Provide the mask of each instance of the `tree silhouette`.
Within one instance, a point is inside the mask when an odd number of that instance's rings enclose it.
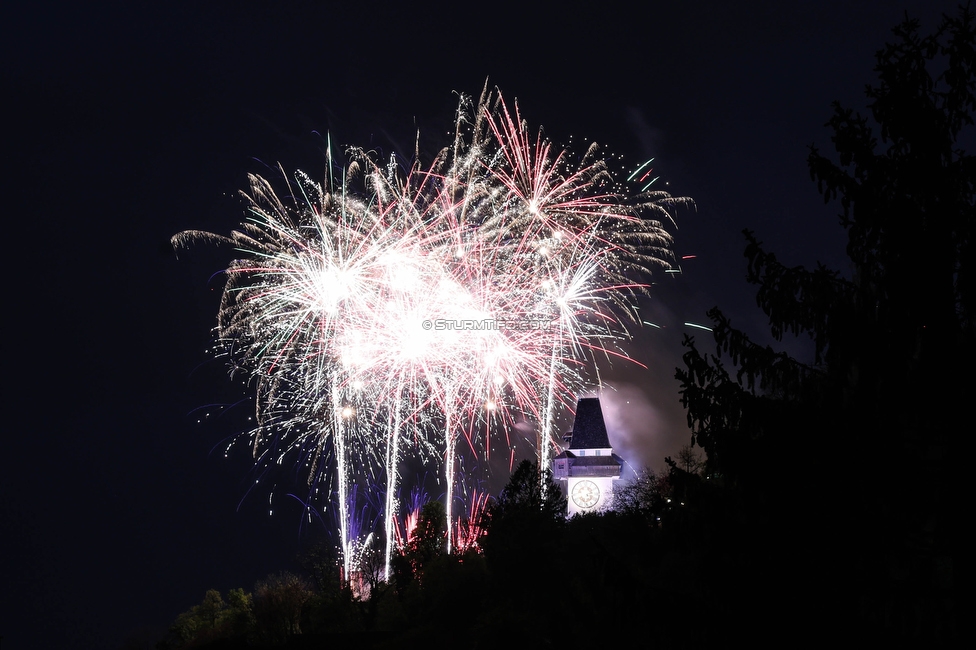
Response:
[[[537,464],[525,460],[518,465],[496,501],[486,508],[482,527],[484,534],[481,543],[488,567],[495,579],[497,586],[504,590],[512,589],[518,584],[518,593],[525,596],[535,591],[548,578],[558,552],[558,546],[566,521],[566,501],[548,469],[541,478]]]
[[[280,572],[270,576],[256,585],[253,598],[254,615],[257,622],[259,633],[264,640],[273,643],[284,643],[289,637],[302,633],[301,624],[304,605],[314,596],[311,584],[303,577],[287,572]]]
[[[920,36],[918,21],[907,20],[894,29],[896,39],[877,53],[877,84],[867,87],[868,117],[835,104],[831,120],[837,163],[811,148],[808,166],[826,202],[839,201],[853,272],[849,279],[821,266],[812,271],[783,264],[746,230],[747,280],[757,286],[757,304],[768,315],[772,337],[808,336],[813,344],[813,363],[803,363],[769,346],[757,345],[718,309],[711,309],[717,353],[701,354],[693,339],[686,338],[685,368],[677,372],[695,443],[706,449],[707,471],[739,494],[751,531],[762,531],[755,544],[776,540],[775,551],[764,556],[766,575],[818,584],[832,599],[804,605],[836,619],[838,608],[868,633],[936,637],[952,634],[952,573],[959,506],[959,454],[966,404],[972,395],[976,340],[973,312],[972,249],[976,160],[958,147],[963,128],[972,125],[976,99],[973,14],[967,8],[944,20],[932,35]],[[796,538],[817,551],[804,563],[795,562]]]
[[[508,483],[495,502],[489,505],[485,512],[485,520],[483,526],[486,532],[486,553],[494,544],[492,537],[496,540],[510,534],[509,530],[518,530],[518,535],[544,535],[554,533],[564,524],[567,505],[566,500],[547,469],[540,481],[540,471],[537,464],[524,460],[516,468],[512,474]]]
[[[445,508],[439,501],[430,501],[422,507],[417,523],[412,535],[402,551],[393,559],[392,568],[397,588],[400,592],[417,579],[421,579],[426,564],[446,553],[446,541],[447,541]]]

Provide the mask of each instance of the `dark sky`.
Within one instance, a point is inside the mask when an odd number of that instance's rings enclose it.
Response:
[[[930,31],[952,3],[898,1],[557,3],[546,11],[528,3],[393,4],[239,0],[233,3],[5,3],[0,13],[5,134],[4,206],[9,262],[5,295],[5,414],[0,491],[2,538],[0,625],[3,648],[114,648],[143,628],[157,633],[210,589],[248,588],[273,570],[292,568],[300,540],[299,507],[283,497],[269,517],[266,494],[243,499],[249,477],[246,457],[222,458],[222,441],[243,425],[234,419],[198,427],[194,409],[237,398],[222,370],[204,354],[215,319],[219,285],[209,279],[228,259],[205,250],[177,260],[168,238],[184,228],[227,233],[244,215],[236,196],[247,176],[277,162],[317,174],[324,168],[320,133],[330,132],[335,142],[411,150],[416,128],[432,149],[449,127],[458,91],[477,94],[487,77],[555,140],[592,139],[636,162],[654,156],[670,191],[696,199],[698,211],[678,213],[675,253],[697,257],[682,264],[681,276],[661,277],[643,308],[664,329],[641,332],[630,349],[649,370],[615,366],[607,375],[618,391],[605,397],[611,438],[634,465],[657,467],[689,439],[673,377],[686,321],[705,322],[704,310],[718,304],[749,332],[764,326],[744,279],[742,228],[750,228],[788,263],[844,267],[843,238],[832,207],[823,205],[805,167],[808,144],[830,150],[826,123],[834,100],[860,108],[875,55],[906,10]]]

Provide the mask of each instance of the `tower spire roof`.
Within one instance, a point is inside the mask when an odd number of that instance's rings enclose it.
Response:
[[[570,445],[569,449],[611,448],[599,398],[582,398],[578,400]]]

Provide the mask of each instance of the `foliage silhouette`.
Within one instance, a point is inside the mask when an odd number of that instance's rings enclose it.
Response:
[[[810,620],[822,615],[855,623],[866,633],[942,640],[954,634],[952,584],[961,467],[951,450],[962,444],[959,423],[968,419],[964,406],[973,394],[974,334],[972,268],[976,159],[957,147],[963,127],[972,125],[976,99],[974,19],[967,7],[946,18],[932,35],[920,36],[918,21],[907,20],[894,29],[896,40],[877,53],[877,85],[867,87],[869,118],[837,105],[829,122],[839,163],[811,148],[808,167],[826,202],[839,200],[853,272],[850,280],[821,266],[812,271],[783,264],[746,230],[747,281],[757,285],[757,304],[769,318],[771,337],[808,336],[813,344],[813,362],[808,364],[754,342],[717,309],[711,310],[717,354],[701,354],[694,340],[686,337],[685,368],[677,371],[694,441],[707,452],[706,475],[720,479],[736,496],[750,531],[776,543],[761,557],[745,548],[741,562],[754,562],[753,576],[773,589],[797,581],[835,595],[828,601],[810,598],[789,615]],[[797,564],[798,538],[816,552],[801,566]]]

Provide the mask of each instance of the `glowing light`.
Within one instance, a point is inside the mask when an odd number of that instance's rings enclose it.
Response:
[[[369,539],[358,532],[352,518],[358,498],[352,486],[385,482],[384,522],[388,566],[396,528],[398,468],[405,452],[428,460],[443,458],[449,549],[471,544],[454,525],[452,509],[459,442],[474,455],[487,448],[490,431],[506,435],[516,421],[537,421],[539,465],[548,467],[554,445],[554,413],[584,387],[586,366],[600,358],[628,359],[617,344],[629,336],[626,323],[640,324],[633,296],[648,289],[643,280],[654,268],[672,272],[668,224],[675,208],[692,201],[645,189],[633,197],[617,183],[594,144],[579,158],[557,150],[497,94],[485,92],[479,102],[461,97],[453,144],[427,168],[416,162],[403,170],[396,160],[380,161],[361,149],[349,149],[344,169],[335,168],[330,149],[328,175],[321,184],[300,171],[292,180],[282,170],[283,192],[263,177],[252,176],[246,194],[250,217],[227,237],[192,230],[173,237],[176,247],[195,240],[228,241],[240,255],[228,266],[217,328],[217,354],[228,362],[231,374],[251,377],[256,388],[255,428],[239,437],[251,447],[259,471],[293,458],[297,467],[307,468],[311,497],[321,493],[336,514],[343,557],[343,575],[350,576]],[[457,326],[468,322],[493,326]]]

